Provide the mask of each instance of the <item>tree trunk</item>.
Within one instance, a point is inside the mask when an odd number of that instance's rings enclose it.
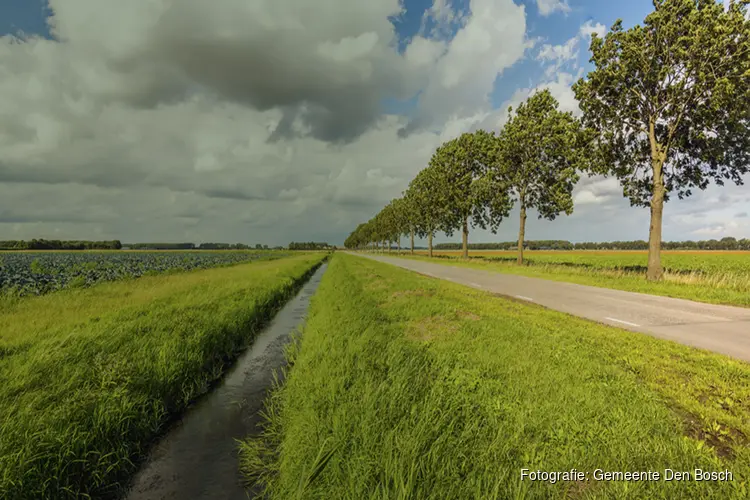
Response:
[[[468,260],[468,236],[469,232],[468,225],[468,216],[463,223],[462,238],[462,242],[463,258]]]
[[[657,281],[661,279],[663,275],[663,269],[661,261],[662,226],[663,212],[665,189],[663,183],[663,164],[658,160],[653,162],[654,176],[654,183],[650,209],[651,216],[650,223],[648,260],[647,279],[651,281]]]
[[[391,253],[392,243],[392,242],[389,238],[388,243],[388,253]]]
[[[520,223],[518,241],[518,249],[517,264],[522,265],[524,261],[523,260],[524,241],[525,235],[525,225],[527,216],[526,211],[525,205],[521,205],[520,214]]]
[[[399,235],[397,241],[397,248],[399,256],[401,252],[401,244],[400,239],[401,241],[401,235]]]
[[[433,256],[433,245],[432,243],[433,237],[432,233],[429,233],[428,236],[428,255],[431,259]]]
[[[650,203],[651,221],[650,219],[647,280],[652,281],[657,281],[661,279],[663,275],[663,271],[660,253],[661,249],[663,209],[665,190],[663,174],[663,169],[666,158],[666,152],[662,150],[661,145],[657,142],[655,130],[655,119],[651,118],[649,122],[649,137],[651,149],[653,181],[653,185],[652,198]]]
[[[411,234],[411,253],[413,256],[414,252],[414,230],[412,227]]]

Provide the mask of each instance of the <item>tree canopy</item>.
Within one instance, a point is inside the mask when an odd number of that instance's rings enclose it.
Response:
[[[523,262],[523,244],[528,209],[536,209],[540,218],[553,220],[561,213],[569,214],[573,212],[572,190],[579,179],[577,168],[583,165],[583,160],[586,156],[585,140],[579,123],[572,115],[558,110],[558,102],[547,89],[534,94],[514,111],[509,109],[510,117],[499,136],[499,151],[496,165],[490,171],[490,175],[495,176],[495,185],[504,186],[511,194],[511,203],[518,203],[520,215],[518,246],[518,264]]]
[[[690,196],[694,189],[705,189],[712,180],[721,186],[728,180],[740,185],[750,163],[750,23],[746,17],[747,2],[733,2],[727,11],[714,0],[654,0],[655,9],[643,23],[625,31],[619,19],[604,38],[593,36],[590,48],[595,69],[573,86],[583,114],[584,124],[596,135],[602,162],[600,172],[618,177],[632,205],[650,207],[651,217],[648,278],[657,280],[662,274],[660,251],[664,202],[675,194],[680,198]]]

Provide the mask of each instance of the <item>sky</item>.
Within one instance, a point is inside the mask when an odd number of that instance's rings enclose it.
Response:
[[[400,196],[440,143],[476,128],[500,131],[510,105],[517,105],[538,89],[549,88],[563,110],[580,113],[570,86],[591,69],[588,49],[591,33],[603,34],[619,17],[627,28],[639,23],[653,8],[650,0],[614,2],[595,0],[218,0],[3,0],[0,4],[0,239],[119,239],[124,242],[171,241],[286,244],[292,241],[324,241],[339,245],[357,224],[374,216],[390,199]],[[575,213],[550,222],[528,217],[527,238],[590,241],[648,239],[648,210],[630,207],[615,179],[584,177],[575,189]],[[670,200],[665,209],[664,240],[750,237],[750,190],[729,184],[722,188],[712,186],[684,201]],[[494,233],[472,230],[470,242],[514,241],[519,222],[515,213]],[[438,242],[459,240],[439,235]]]

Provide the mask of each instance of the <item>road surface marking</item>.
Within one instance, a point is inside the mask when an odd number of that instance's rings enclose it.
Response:
[[[635,327],[639,327],[640,325],[633,323],[617,319],[609,317],[604,318],[610,321],[619,323]]]
[[[483,288],[483,285],[482,285],[475,283],[471,282],[470,285],[476,288]]]
[[[530,301],[534,302],[534,299],[527,297],[519,295],[516,295],[515,297],[523,300]]]

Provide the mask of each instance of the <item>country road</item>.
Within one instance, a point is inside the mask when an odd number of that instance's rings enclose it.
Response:
[[[705,349],[750,362],[750,309],[701,303],[692,301],[527,277],[392,257],[355,254],[404,268],[429,276],[530,302],[552,309],[606,324]]]

